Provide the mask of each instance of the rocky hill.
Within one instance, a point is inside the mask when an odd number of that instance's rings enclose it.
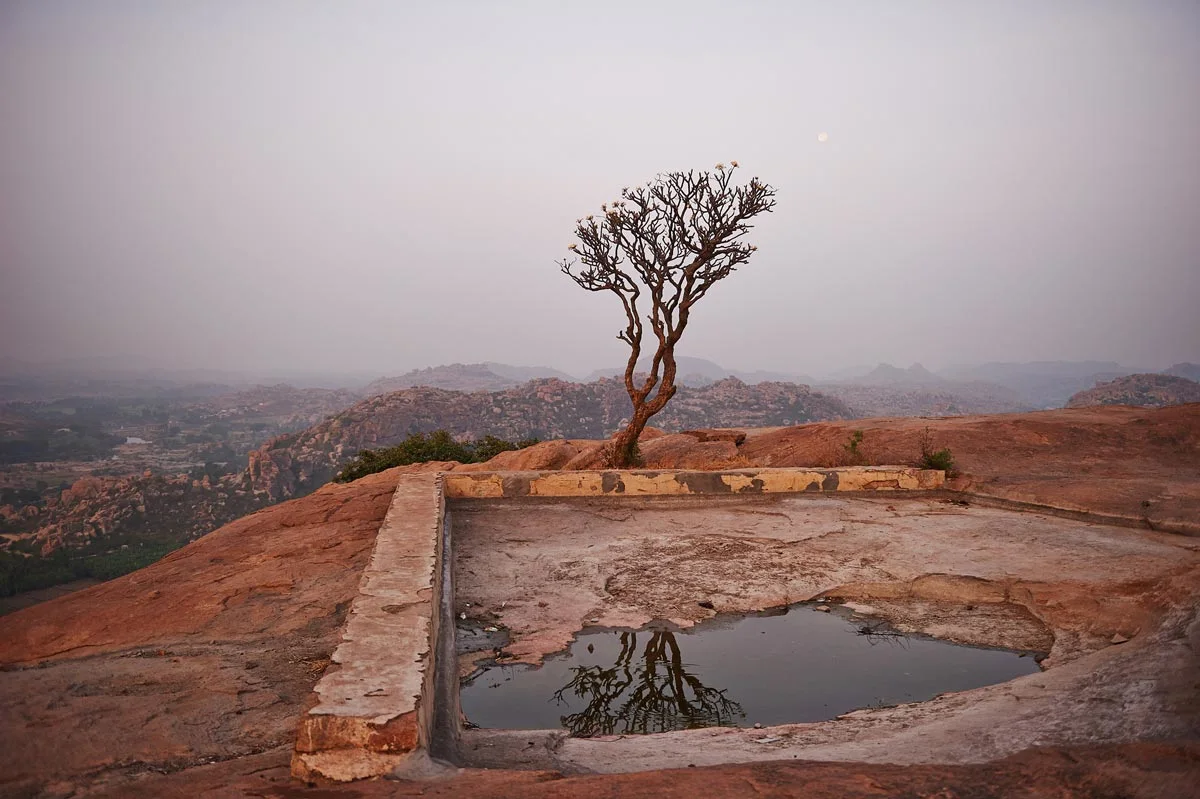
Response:
[[[412,388],[370,398],[299,432],[278,436],[250,454],[248,469],[234,474],[206,475],[143,473],[119,477],[85,477],[38,504],[0,506],[0,528],[6,552],[45,555],[64,547],[88,556],[104,555],[128,547],[185,543],[252,510],[311,491],[328,481],[340,466],[360,450],[393,445],[412,433],[446,429],[457,435],[474,438],[489,434],[512,440],[524,438],[605,438],[615,431],[631,410],[623,385],[610,379],[584,385],[545,378],[503,391],[466,393],[433,388]],[[844,404],[799,385],[770,383],[748,386],[732,378],[698,389],[682,388],[667,409],[653,420],[655,425],[671,430],[720,426],[777,426],[809,421],[851,418],[853,414]],[[295,392],[262,389],[213,406],[232,413],[262,407],[301,414],[311,411],[310,403],[342,401],[342,395],[303,392],[304,400]]]
[[[1093,388],[1078,392],[1069,399],[1067,407],[1078,408],[1102,405],[1124,405],[1154,407],[1200,402],[1200,383],[1181,377],[1164,374],[1135,374],[1096,384]]]
[[[548,367],[533,367],[515,366],[494,362],[470,364],[449,364],[413,370],[402,375],[382,378],[367,385],[362,394],[369,397],[415,387],[427,387],[466,392],[481,391],[501,391],[534,379],[552,378],[573,381],[572,376]]]
[[[520,381],[494,372],[485,363],[472,364],[451,364],[412,370],[402,375],[382,378],[367,385],[363,390],[364,396],[376,396],[415,387],[437,388],[454,391],[498,391],[518,385]]]
[[[584,384],[547,379],[531,381],[506,391],[465,393],[433,388],[413,388],[367,399],[334,417],[299,434],[277,438],[251,454],[247,472],[248,484],[255,492],[276,500],[305,493],[331,478],[339,466],[361,450],[391,445],[414,433],[443,429],[472,438],[489,434],[512,440],[527,438],[606,438],[626,420],[631,408],[623,383],[606,379]],[[756,427],[789,425],[812,421],[850,418],[855,414],[844,403],[800,385],[785,383],[761,383],[752,387],[731,378],[697,388],[684,387],[652,423],[666,430],[734,426]]]

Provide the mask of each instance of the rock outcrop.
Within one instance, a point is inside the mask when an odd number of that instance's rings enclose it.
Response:
[[[1131,375],[1100,383],[1091,389],[1078,392],[1069,399],[1066,407],[1077,408],[1105,405],[1125,405],[1147,407],[1157,407],[1200,402],[1200,383],[1175,375],[1143,373]]]

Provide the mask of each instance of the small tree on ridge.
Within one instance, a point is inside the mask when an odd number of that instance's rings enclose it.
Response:
[[[577,220],[576,243],[568,247],[579,257],[558,262],[562,271],[588,292],[610,291],[620,298],[626,317],[626,327],[616,336],[631,347],[624,375],[625,386],[633,405],[632,419],[614,440],[612,462],[619,469],[635,465],[638,439],[651,417],[661,411],[677,391],[675,349],[689,320],[692,309],[716,282],[729,276],[740,265],[746,263],[757,248],[743,240],[752,227],[749,220],[774,208],[775,189],[755,177],[742,186],[733,182],[737,161],[727,167],[720,163],[712,170],[662,173],[645,186],[621,189],[621,199],[601,205],[601,214]],[[644,322],[649,322],[654,350],[647,376],[634,375],[643,351]],[[651,309],[644,319],[638,303],[645,295]]]

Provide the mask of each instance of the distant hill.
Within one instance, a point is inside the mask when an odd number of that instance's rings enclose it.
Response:
[[[1184,378],[1194,381],[1200,382],[1200,364],[1186,362],[1175,364],[1161,373]]]
[[[486,362],[482,364],[495,374],[521,383],[536,379],[553,378],[571,382],[579,382],[574,376],[550,367],[538,366],[516,366],[508,364],[493,362]]]
[[[362,392],[365,396],[373,396],[420,386],[465,392],[482,391],[493,392],[511,388],[533,379],[554,378],[569,381],[576,379],[563,372],[547,367],[525,367],[492,362],[470,364],[449,364],[413,370],[400,376],[381,378],[367,385]]]
[[[364,396],[374,396],[415,387],[426,387],[468,392],[477,391],[499,391],[518,385],[521,381],[498,373],[483,363],[471,364],[451,364],[413,370],[402,375],[382,378],[367,385],[363,390]]]
[[[1200,382],[1165,374],[1134,374],[1098,384],[1093,388],[1076,393],[1067,402],[1067,408],[1078,408],[1102,405],[1124,405],[1154,407],[1200,402]]]
[[[1012,390],[996,384],[982,381],[953,381],[935,374],[918,363],[904,369],[883,362],[870,371],[835,382],[818,384],[819,390],[843,401],[861,416],[947,416],[972,414],[1021,412],[1031,410],[1031,406]]]
[[[1026,412],[1032,409],[1012,393],[1000,387],[978,384],[948,382],[943,386],[933,384],[926,386],[897,384],[885,385],[834,384],[818,386],[821,392],[840,400],[850,407],[858,417],[948,416]]]
[[[751,385],[766,382],[780,382],[810,385],[816,382],[807,375],[761,370],[747,371],[743,370],[729,369],[707,359],[684,356],[676,356],[677,374],[677,383],[694,387],[702,386],[732,377]],[[585,379],[589,382],[605,378],[619,378],[623,376],[626,367],[621,366],[592,371]],[[648,372],[651,364],[650,358],[643,358],[638,365],[638,371]]]
[[[835,382],[860,385],[897,385],[920,386],[946,384],[947,380],[934,374],[917,362],[906,369],[899,368],[887,363],[880,363],[877,367],[865,374],[845,378]]]
[[[196,408],[202,408],[219,419],[242,419],[257,418],[268,419],[276,426],[287,430],[302,429],[346,408],[362,398],[362,393],[348,389],[298,388],[285,383],[268,386],[256,386],[211,398],[197,404]]]
[[[951,367],[941,371],[940,375],[948,379],[964,381],[983,381],[993,383],[1014,391],[1019,398],[1033,408],[1045,409],[1062,407],[1073,394],[1091,387],[1099,381],[1111,380],[1131,374],[1138,370],[1124,367],[1116,362],[1090,361],[1045,361],[1021,363],[988,363],[980,365]]]

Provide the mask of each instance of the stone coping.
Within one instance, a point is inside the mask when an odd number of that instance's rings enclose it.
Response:
[[[443,494],[438,475],[416,475],[403,477],[398,483],[343,631],[342,641],[331,657],[338,668],[329,670],[315,685],[316,703],[300,720],[292,765],[293,774],[306,780],[317,776],[343,781],[382,775],[392,770],[411,752],[424,744],[426,723],[421,710],[429,665],[440,530],[444,512]]]
[[[943,488],[945,481],[945,472],[898,466],[874,466],[823,469],[765,468],[714,471],[672,470],[481,472],[445,473],[443,477],[446,497],[451,499],[470,498],[566,497],[577,496],[628,495],[650,496],[657,495],[773,493],[909,490],[929,490]]]
[[[407,475],[400,478],[343,630],[342,641],[332,655],[333,667],[316,683],[314,704],[299,722],[291,772],[300,779],[346,781],[383,776],[393,771],[413,753],[428,748],[433,735],[436,660],[440,635],[453,633],[453,624],[440,623],[439,612],[444,558],[448,557],[449,531],[444,532],[446,500],[535,497],[654,496],[901,491],[935,490],[944,486],[945,472],[888,466],[821,469],[768,468],[714,471],[677,470],[486,472]]]

